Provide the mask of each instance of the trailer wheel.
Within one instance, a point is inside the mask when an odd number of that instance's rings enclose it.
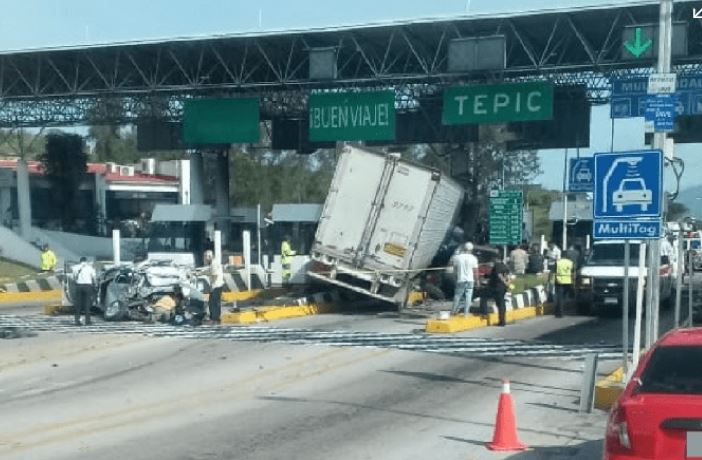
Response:
[[[424,289],[430,299],[440,301],[446,300],[446,296],[441,288],[431,284],[426,284]]]

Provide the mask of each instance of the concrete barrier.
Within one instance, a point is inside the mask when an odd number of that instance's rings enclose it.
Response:
[[[619,397],[625,388],[624,379],[624,371],[622,366],[603,379],[597,382],[595,389],[595,407],[604,410],[609,410]]]
[[[248,310],[231,312],[224,312],[221,316],[221,322],[224,324],[248,324],[278,320],[334,312],[339,299],[335,293],[321,293],[310,296],[296,299],[288,304],[276,305],[267,305],[253,308]]]
[[[447,319],[431,319],[427,321],[425,331],[431,333],[456,333],[498,324],[499,318],[496,305],[493,303],[487,305],[488,309],[487,313],[482,313],[478,307],[472,307],[471,312],[475,313],[469,316],[457,315],[452,316]],[[506,321],[511,322],[551,314],[554,306],[546,304],[547,296],[544,286],[537,286],[524,292],[512,295],[506,300]]]
[[[58,276],[50,276],[48,277],[21,281],[0,285],[0,304],[16,304],[24,302],[40,302],[44,301],[51,302],[57,302],[61,301],[63,291],[62,284]]]

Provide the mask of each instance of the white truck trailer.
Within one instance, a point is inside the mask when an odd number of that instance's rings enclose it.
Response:
[[[428,266],[453,225],[460,208],[464,192],[460,185],[435,169],[404,161],[396,154],[382,154],[356,147],[345,147],[340,156],[322,212],[311,252],[312,261],[307,272],[312,279],[339,286],[384,301],[394,303],[400,307],[404,305],[413,281]]]

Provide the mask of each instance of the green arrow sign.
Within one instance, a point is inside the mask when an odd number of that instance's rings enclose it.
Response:
[[[642,39],[642,27],[635,27],[635,33],[634,42],[628,41],[624,42],[624,46],[628,52],[635,57],[638,58],[646,52],[652,45],[652,40],[648,39],[644,41]]]

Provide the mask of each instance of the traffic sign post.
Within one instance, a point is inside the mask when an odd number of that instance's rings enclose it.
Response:
[[[523,216],[523,196],[522,191],[516,190],[492,190],[490,193],[489,210],[489,236],[490,244],[495,245],[501,245],[520,244],[522,240]]]
[[[629,335],[629,291],[630,239],[643,240],[651,239],[655,242],[661,238],[662,229],[663,191],[662,187],[663,169],[663,153],[659,149],[627,152],[597,153],[594,157],[595,170],[593,238],[598,239],[609,239],[624,240],[624,265],[622,306],[623,366],[625,375],[628,379],[629,361],[628,353]],[[641,289],[637,287],[637,305],[640,305]],[[640,312],[637,308],[636,324],[640,324]],[[639,253],[640,260],[646,256]],[[634,349],[634,355],[638,354],[638,350]]]
[[[578,158],[570,159],[569,170],[569,184],[568,189],[572,192],[592,192],[594,187],[594,160],[591,156],[586,158]]]
[[[651,220],[660,220],[663,208],[662,183],[662,150],[642,150],[638,151],[597,153],[594,157],[595,170],[594,205],[594,213],[595,223],[599,220],[614,220],[647,218]],[[620,235],[617,240],[628,236]],[[637,234],[629,237],[639,237]]]
[[[612,81],[611,112],[611,118],[621,118],[644,117],[649,96],[655,93],[649,92],[649,77],[637,77],[635,78],[617,79]],[[702,115],[702,73],[677,77],[675,85],[676,107],[675,111],[677,116]],[[665,89],[654,83],[653,89]]]
[[[671,94],[676,92],[676,73],[659,74],[657,73],[649,76],[648,81],[648,94]]]
[[[646,109],[644,117],[645,119],[645,128],[646,132],[670,132],[674,131],[675,125],[677,100],[674,94],[656,94],[648,97]]]

